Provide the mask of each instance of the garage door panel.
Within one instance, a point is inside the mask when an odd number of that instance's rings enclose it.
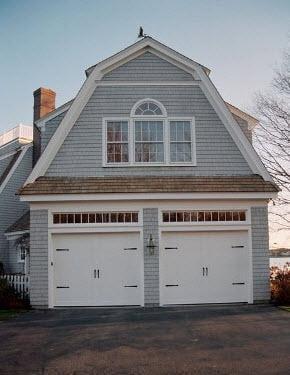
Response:
[[[192,298],[201,299],[200,290],[194,287],[198,283],[202,267],[202,252],[200,246],[200,239],[186,232],[182,236],[174,232],[172,233],[166,233],[162,240],[161,253],[162,251],[161,268],[161,293],[164,304],[176,303],[177,304],[183,304],[192,303]],[[196,257],[196,261],[192,263],[192,252],[195,251]]]
[[[73,236],[69,238],[62,236],[58,236],[55,240],[55,251],[54,268],[55,276],[54,280],[55,288],[55,301],[56,305],[70,305],[81,306],[89,304],[92,302],[92,292],[91,288],[92,284],[92,270],[88,269],[86,272],[82,272],[86,266],[91,264],[92,260],[91,253],[88,248],[82,249],[81,256],[79,256],[82,245],[81,239]]]
[[[207,289],[206,298],[208,302],[219,303],[247,301],[248,297],[248,260],[247,237],[245,232],[221,232],[217,233],[208,233],[202,243],[204,253],[206,260],[206,264],[208,268],[208,274],[203,283],[208,284]]]
[[[127,305],[142,305],[142,251],[139,233],[102,233],[98,234],[54,235],[55,258],[55,305],[88,306]],[[69,247],[69,251],[61,253],[56,250],[59,245],[63,247]],[[69,288],[56,288],[61,281],[65,285],[69,284]]]
[[[248,300],[248,284],[249,268],[247,238],[247,232],[237,231],[229,232],[221,231],[219,232],[164,232],[162,235],[160,260],[161,280],[161,294],[162,304],[196,303],[212,303],[245,302]],[[170,252],[165,249],[177,246],[178,250]],[[166,284],[179,285],[168,287]]]

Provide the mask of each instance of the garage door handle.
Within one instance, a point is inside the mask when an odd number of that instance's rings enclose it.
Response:
[[[98,268],[98,270],[94,269],[94,278],[98,278],[99,280],[100,276],[100,272]]]
[[[208,267],[206,267],[206,276],[208,276]]]
[[[205,267],[202,267],[203,276],[205,276]]]

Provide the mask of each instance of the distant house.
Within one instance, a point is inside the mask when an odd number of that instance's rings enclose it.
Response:
[[[30,205],[30,218],[24,209],[14,221],[6,225],[7,235],[26,229],[30,219],[30,251],[31,302],[34,307],[135,305],[144,306],[159,306],[175,304],[218,303],[265,301],[269,299],[269,255],[267,203],[277,195],[278,189],[251,145],[251,132],[259,121],[223,100],[209,78],[209,69],[149,37],[145,38],[86,70],[87,80],[73,100],[55,109],[55,92],[42,88],[35,92],[34,115],[34,167],[19,193],[21,202]]]
[[[0,261],[4,266],[5,272],[22,273],[25,271],[25,255],[20,246],[16,245],[17,241],[23,233],[23,228],[18,228],[15,232],[12,228],[13,224],[23,216],[27,217],[29,214],[29,205],[25,202],[20,201],[16,193],[24,183],[31,172],[32,168],[32,163],[33,145],[32,141],[33,137],[33,129],[31,126],[19,125],[1,135],[0,136]],[[25,231],[29,230],[29,222],[26,222]],[[11,231],[7,229],[11,227]]]

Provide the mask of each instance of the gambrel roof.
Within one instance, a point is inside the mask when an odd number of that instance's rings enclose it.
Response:
[[[150,40],[155,41],[153,42],[160,45],[158,46],[162,46],[162,48],[166,49],[171,53],[175,54],[183,59],[184,59],[193,64],[195,64],[201,67],[206,73],[208,76],[210,73],[210,69],[191,59],[173,49],[154,39],[152,37],[146,36],[142,41],[146,40]],[[115,54],[104,60],[86,69],[86,74],[88,77],[95,67],[97,67],[102,64],[107,63],[105,64],[110,64],[110,62],[116,59],[118,59],[118,56],[120,56],[136,45],[137,47],[140,43],[140,41],[138,41],[132,45],[129,46]]]
[[[44,175],[70,131],[79,117],[84,108],[95,89],[105,83],[102,79],[104,75],[122,65],[149,51],[150,52],[171,63],[191,74],[195,82],[199,84],[203,92],[221,120],[236,144],[254,174],[260,175],[267,181],[272,181],[272,179],[253,147],[235,121],[228,107],[209,78],[209,70],[203,66],[179,53],[150,37],[146,37],[116,54],[88,69],[88,77],[70,106],[59,126],[55,132],[28,179],[25,183],[32,183],[39,177]]]

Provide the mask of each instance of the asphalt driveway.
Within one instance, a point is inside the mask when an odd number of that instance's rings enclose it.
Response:
[[[145,309],[80,309],[45,311],[33,311],[23,314],[12,320],[0,322],[0,374],[47,374],[55,375],[78,374],[90,375],[123,374],[148,374],[152,375],[183,374],[290,374],[290,313],[268,306],[212,306],[210,307],[189,307]]]

